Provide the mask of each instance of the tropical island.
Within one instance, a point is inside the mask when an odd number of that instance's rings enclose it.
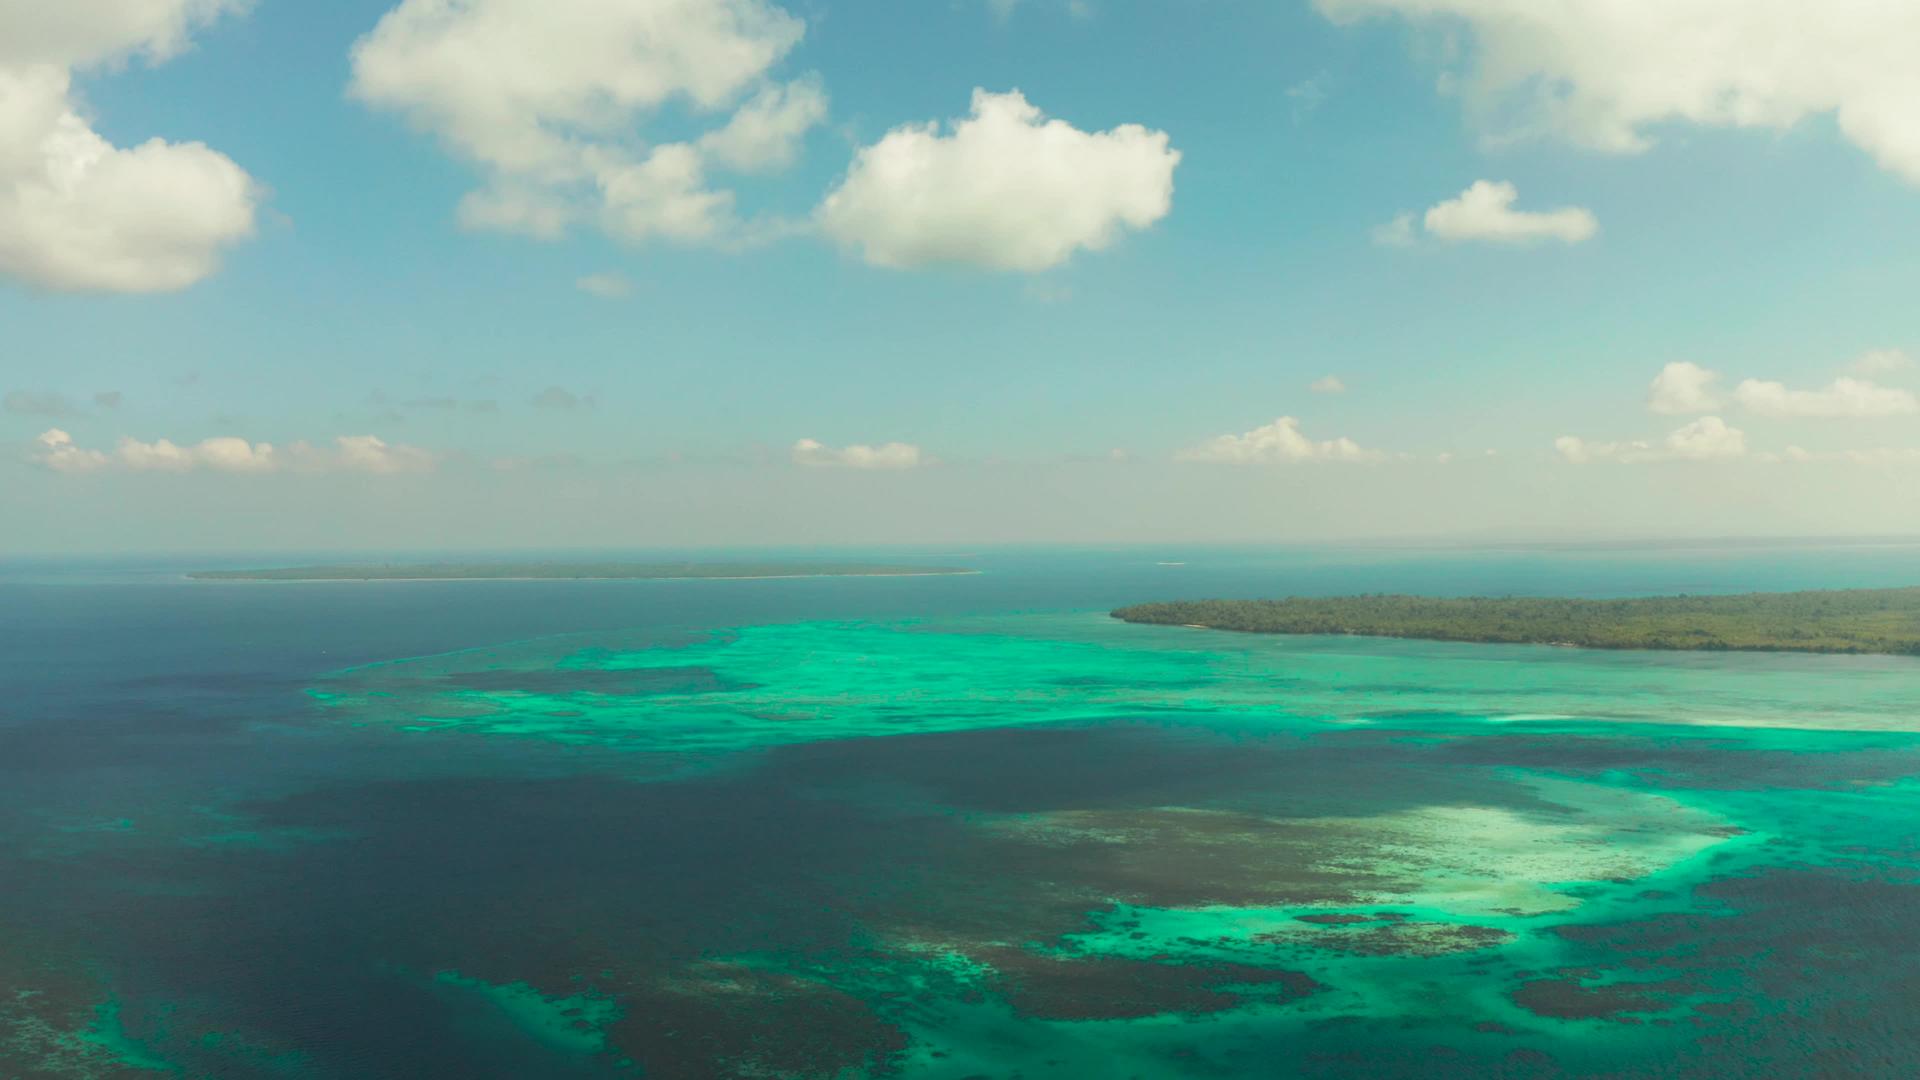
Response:
[[[1601,649],[1744,651],[1920,655],[1920,587],[1702,596],[1688,595],[1607,600],[1528,597],[1443,598],[1391,595],[1149,603],[1117,609],[1111,615],[1126,622],[1271,634],[1368,636],[1463,642],[1555,645]]]
[[[194,571],[185,575],[194,580],[297,582],[343,581],[568,580],[677,580],[700,579],[726,580],[815,577],[889,577],[969,574],[977,572],[966,568],[856,563],[782,562],[697,562],[659,563],[587,562],[525,562],[517,563],[464,563],[325,565],[256,569],[233,569]]]

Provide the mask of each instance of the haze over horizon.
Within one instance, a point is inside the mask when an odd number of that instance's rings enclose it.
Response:
[[[1088,0],[961,0],[924,6],[826,0],[351,0],[322,7],[275,0],[101,0],[58,6],[0,3],[0,553],[1066,543],[1307,543],[1339,540],[1920,535],[1920,67],[1920,6],[1590,0],[1521,8],[1501,0],[1234,0],[1197,6]]]

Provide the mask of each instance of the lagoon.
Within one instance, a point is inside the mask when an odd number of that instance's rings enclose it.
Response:
[[[1920,1070],[1920,1036],[1902,1004],[1920,979],[1920,686],[1906,658],[1604,652],[1333,637],[1274,638],[1119,624],[1105,610],[1166,588],[1339,588],[1359,578],[1470,590],[1556,578],[1584,593],[1893,583],[1918,568],[1913,550],[1746,555],[1138,551],[981,553],[979,576],[872,580],[381,583],[232,591],[154,579],[1,585],[0,828],[0,1059],[26,1075],[419,1076],[1488,1076],[1736,1076],[1761,1057],[1796,1075]]]

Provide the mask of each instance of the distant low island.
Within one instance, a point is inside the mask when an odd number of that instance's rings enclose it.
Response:
[[[303,582],[332,581],[572,580],[628,580],[755,579],[815,577],[888,577],[968,574],[977,572],[963,568],[854,563],[769,562],[595,563],[530,562],[526,563],[459,563],[330,565],[255,569],[228,569],[191,572],[186,576],[194,580]]]
[[[1149,603],[1117,609],[1111,615],[1126,622],[1273,634],[1369,636],[1462,642],[1554,645],[1602,649],[1722,651],[1783,651],[1817,653],[1920,655],[1920,587],[1597,600],[1556,598],[1441,598],[1395,595]]]

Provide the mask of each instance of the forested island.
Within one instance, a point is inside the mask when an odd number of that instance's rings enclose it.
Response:
[[[1558,598],[1441,598],[1395,595],[1149,603],[1117,609],[1112,616],[1127,622],[1274,634],[1371,636],[1465,642],[1554,645],[1606,649],[1782,651],[1821,653],[1920,655],[1920,587],[1599,600]]]
[[[307,582],[324,581],[570,580],[754,579],[812,577],[926,576],[975,573],[963,568],[851,563],[780,562],[747,563],[737,562],[629,563],[616,562],[530,562],[522,563],[460,563],[329,565],[278,568],[193,571],[186,576],[194,580]]]

